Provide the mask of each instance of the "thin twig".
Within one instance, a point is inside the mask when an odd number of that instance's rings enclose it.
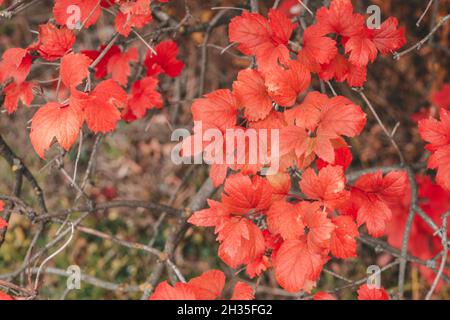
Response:
[[[434,0],[429,0],[429,1],[425,10],[421,15],[419,19],[417,20],[416,25],[418,27],[420,27],[420,24],[422,20],[430,8]]]
[[[450,14],[445,16],[435,25],[435,26],[430,32],[430,33],[417,43],[409,48],[403,51],[398,53],[394,53],[393,58],[396,60],[400,59],[403,56],[413,51],[414,50],[420,50],[425,43],[431,38],[436,31],[450,19]]]
[[[388,129],[385,126],[375,109],[364,93],[362,89],[357,88],[353,88],[354,91],[358,92],[361,97],[369,108],[380,126],[392,145],[395,149],[399,157],[401,164],[405,164],[405,160],[403,155],[400,149],[395,140]]]
[[[450,214],[450,212],[448,212],[443,215],[442,220],[442,231],[443,235],[442,242],[443,247],[442,254],[441,263],[439,269],[433,282],[425,298],[425,300],[429,300],[432,296],[443,274],[445,267],[448,254],[447,230],[447,219]]]

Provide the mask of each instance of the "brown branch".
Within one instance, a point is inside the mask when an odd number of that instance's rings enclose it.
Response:
[[[173,208],[169,206],[158,204],[152,202],[136,200],[113,200],[107,202],[95,203],[92,208],[88,206],[77,207],[69,209],[59,212],[40,215],[35,219],[35,222],[43,221],[47,221],[53,218],[64,217],[73,213],[80,212],[84,212],[104,210],[114,208],[126,207],[129,208],[143,208],[161,213],[165,212],[172,215],[178,216],[182,214],[183,210]]]
[[[119,284],[107,281],[85,274],[81,273],[80,278],[81,281],[96,287],[111,291],[115,291],[127,293],[132,293],[144,291],[143,290],[142,286],[135,285]],[[68,277],[71,275],[66,270],[50,267],[46,267],[40,272],[47,274]],[[31,273],[35,274],[38,272],[38,268],[31,268],[30,271]]]
[[[15,174],[15,181],[12,194],[15,197],[20,197],[21,191],[22,190],[23,174],[22,169],[18,169]],[[12,214],[12,205],[8,205],[5,209],[5,212],[3,217],[4,221],[8,223]],[[8,228],[8,224],[7,226],[1,229],[0,230],[0,248],[4,242]]]
[[[443,215],[442,220],[442,231],[443,235],[442,242],[443,247],[442,254],[441,263],[435,278],[432,284],[430,289],[427,294],[425,298],[425,300],[429,300],[430,299],[438,284],[441,277],[442,277],[446,264],[448,253],[447,231],[447,219],[450,214],[450,212],[448,212]]]
[[[173,228],[166,241],[164,251],[168,257],[170,261],[179,242],[189,227],[187,220],[191,213],[199,210],[206,204],[206,200],[214,193],[216,189],[213,185],[210,179],[207,179],[190,202],[185,217],[179,219],[177,225]],[[148,286],[140,299],[144,300],[148,299],[163,273],[164,265],[163,261],[159,261],[147,282]]]
[[[403,235],[399,271],[398,282],[398,286],[399,298],[402,299],[404,292],[404,284],[406,273],[406,267],[407,259],[406,259],[408,248],[410,236],[411,229],[414,218],[415,212],[415,208],[417,207],[418,195],[417,185],[416,181],[415,176],[411,168],[408,165],[406,169],[410,186],[411,200],[409,211],[407,218]]]
[[[385,134],[388,138],[390,142],[395,149],[399,157],[401,164],[405,164],[405,160],[403,155],[391,132],[389,131],[388,130],[382,121],[372,104],[368,99],[361,88],[353,88],[354,91],[358,92],[361,97],[369,108],[376,119],[378,124],[379,124]]]
[[[21,170],[24,176],[31,185],[38,199],[38,201],[42,211],[47,212],[46,204],[43,192],[40,186],[34,176],[28,168],[23,162],[11,149],[0,134],[0,154],[8,163],[11,167],[13,171]]]
[[[220,20],[225,14],[228,10],[222,10],[213,17],[209,23],[204,36],[203,42],[201,46],[200,72],[199,91],[198,95],[201,97],[204,93],[205,79],[207,65],[208,55],[207,56],[208,50],[208,43],[210,35],[213,29]]]
[[[24,296],[30,299],[34,298],[36,296],[36,292],[33,291],[27,288],[23,288],[19,286],[4,280],[0,280],[0,287],[4,287],[22,294]]]
[[[398,53],[394,53],[394,56],[393,56],[395,60],[398,60],[403,56],[413,51],[414,50],[420,50],[425,43],[434,35],[434,33],[450,19],[450,14],[445,16],[434,26],[434,27],[430,32],[430,33],[417,43],[409,48],[403,51]]]

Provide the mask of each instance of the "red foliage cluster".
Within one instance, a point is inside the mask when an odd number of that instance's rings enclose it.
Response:
[[[98,50],[86,50],[76,53],[73,48],[77,38],[69,28],[71,23],[69,6],[78,5],[81,15],[80,20],[86,28],[96,23],[101,13],[101,7],[111,7],[110,1],[103,1],[100,6],[95,2],[84,0],[56,0],[53,11],[56,22],[59,26],[49,23],[40,25],[37,41],[26,48],[11,48],[6,50],[0,62],[0,83],[6,85],[3,91],[5,95],[5,109],[12,114],[17,108],[20,100],[26,106],[31,104],[34,98],[34,89],[38,85],[32,81],[26,81],[33,63],[37,63],[41,60],[60,63],[57,88],[52,92],[53,101],[49,101],[36,112],[32,119],[30,138],[33,146],[38,154],[43,158],[55,139],[67,151],[76,140],[84,122],[93,133],[114,131],[119,120],[132,121],[143,117],[148,109],[161,108],[163,104],[162,98],[157,89],[159,81],[157,77],[163,73],[173,77],[178,76],[184,65],[181,61],[177,60],[178,50],[176,43],[170,40],[159,43],[153,51],[146,54],[145,61],[148,75],[128,84],[131,71],[130,65],[139,61],[138,49],[134,47],[124,50],[115,45],[101,45]],[[119,11],[116,17],[116,32],[127,38],[133,28],[140,28],[151,22],[150,0],[137,0],[135,1],[116,1],[115,5]],[[99,82],[93,89],[90,74],[92,69]],[[125,91],[127,86],[131,87],[130,94]],[[79,88],[87,78],[83,89]]]
[[[396,18],[390,18],[377,30],[366,29],[363,15],[354,13],[350,1],[334,0],[329,8],[320,8],[317,13],[317,23],[304,30],[302,48],[297,54],[292,48],[289,41],[296,26],[281,10],[269,10],[268,19],[258,14],[245,12],[232,20],[229,26],[230,42],[238,43],[238,48],[243,54],[256,56],[257,68],[240,71],[231,91],[218,90],[195,102],[192,107],[193,119],[203,123],[203,128],[234,129],[240,118],[244,119],[238,127],[243,130],[250,128],[280,129],[279,174],[265,178],[256,175],[264,165],[212,165],[210,175],[216,186],[226,180],[221,202],[209,200],[210,208],[194,213],[189,222],[197,226],[214,227],[219,243],[219,257],[233,269],[244,264],[249,277],[258,276],[272,266],[279,284],[289,292],[310,291],[320,276],[323,266],[331,256],[344,259],[356,256],[356,238],[359,234],[358,226],[365,225],[370,235],[378,237],[386,233],[386,224],[393,218],[390,205],[396,197],[403,196],[407,178],[405,172],[392,172],[384,177],[380,172],[361,176],[353,186],[347,184],[344,174],[352,159],[344,137],[356,137],[364,128],[366,116],[359,106],[343,96],[330,97],[315,91],[306,93],[311,81],[311,74],[317,74],[323,80],[347,81],[351,86],[360,86],[364,83],[367,63],[374,60],[378,52],[385,54],[396,50],[404,44],[403,29],[397,29]],[[289,194],[292,182],[288,172],[293,169],[302,174],[298,185],[302,196]],[[338,53],[338,42],[339,38],[347,56]],[[228,168],[240,172],[225,179]],[[299,104],[298,97],[304,97]]]

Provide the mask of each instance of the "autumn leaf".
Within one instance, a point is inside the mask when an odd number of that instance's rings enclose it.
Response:
[[[321,169],[317,175],[312,168],[306,169],[303,173],[299,185],[302,191],[308,198],[320,201],[326,208],[332,210],[334,209],[349,199],[350,194],[346,189],[345,191],[346,180],[344,176],[343,168],[339,166],[328,166]]]
[[[356,256],[356,238],[359,234],[356,224],[350,216],[337,216],[332,219],[332,222],[336,227],[334,231],[331,236],[331,240],[330,247],[332,255],[338,258],[346,259]]]
[[[147,110],[152,109],[157,109],[162,108],[163,104],[162,98],[160,94],[157,90],[158,80],[152,77],[144,77],[134,83],[131,89],[131,93],[129,97],[126,111],[130,112],[135,118],[131,120],[142,118],[146,114]],[[125,120],[129,120],[126,117]]]
[[[236,98],[230,90],[224,89],[220,89],[205,95],[204,98],[198,99],[193,103],[191,108],[194,121],[201,121],[204,123],[213,125],[223,130],[235,126],[238,107]]]
[[[4,219],[0,217],[0,230],[5,228],[9,225],[8,224]]]
[[[54,139],[59,143],[59,145],[67,151],[77,139],[79,133],[84,120],[83,113],[81,109],[77,105],[73,104],[63,105],[56,102],[49,102],[40,108],[35,114],[32,119],[30,137],[32,145],[40,157],[45,159],[45,151],[49,149]]]
[[[267,117],[272,108],[272,99],[269,95],[263,76],[258,71],[250,69],[246,69],[238,72],[237,80],[233,82],[233,92],[235,95],[239,106],[244,107],[244,113],[248,120],[253,121],[261,120]]]
[[[171,77],[177,77],[183,69],[184,65],[182,61],[177,59],[179,49],[176,42],[170,40],[159,42],[154,49],[156,54],[149,51],[144,61],[144,64],[147,70],[147,76],[155,76],[161,73],[165,73]]]
[[[54,25],[50,23],[39,25],[39,31],[38,40],[37,44],[33,46],[44,59],[49,61],[53,61],[58,59],[62,57],[71,50],[76,40],[74,35],[72,31],[64,27],[59,28]]]
[[[283,243],[277,253],[274,263],[275,275],[278,282],[286,291],[293,292],[297,292],[301,290],[309,291],[312,282],[315,282],[319,276],[323,266],[327,259],[318,253],[312,251],[308,248],[306,238],[300,238],[302,239],[288,240]]]
[[[316,13],[317,24],[324,34],[335,33],[343,37],[351,37],[359,34],[363,29],[364,21],[365,19],[363,15],[353,13],[353,7],[350,0],[332,0],[329,8],[323,7],[319,8]]]
[[[300,236],[304,235],[304,231],[305,227],[303,223],[302,217],[302,213],[301,208],[297,205],[289,203],[284,200],[279,200],[281,201],[274,202],[270,208],[267,213],[267,221],[270,231],[274,234],[280,234],[283,239],[286,240],[298,239]]]
[[[432,154],[428,161],[428,167],[430,168],[437,169],[436,181],[445,189],[450,190],[450,113],[444,109],[441,109],[440,114],[440,121],[433,118],[426,119],[419,121],[419,132],[422,138],[429,143],[426,147]]]
[[[227,207],[229,211],[237,214],[256,213],[267,210],[271,203],[272,189],[266,180],[258,176],[254,176],[252,180],[247,176],[240,174],[236,174],[229,177],[226,181],[224,188],[224,192],[222,196],[222,203]]]
[[[253,290],[250,286],[243,282],[238,281],[240,282],[237,282],[234,288],[231,300],[252,300],[255,298],[254,295]]]
[[[89,99],[84,109],[84,115],[89,129],[96,133],[100,132],[104,133],[112,131],[115,129],[117,123],[121,118],[121,114],[120,110],[126,106],[128,97],[125,91],[113,80],[111,79],[100,82],[90,94]]]
[[[182,283],[177,283],[174,287],[170,286],[166,280],[158,285],[155,291],[149,299],[150,300],[197,300],[194,291],[188,284]]]
[[[366,284],[364,284],[359,288],[357,292],[358,294],[358,300],[390,300],[388,295],[384,288],[370,287]]]
[[[3,91],[5,98],[4,105],[8,113],[10,114],[16,111],[20,100],[24,106],[29,106],[34,98],[33,90],[34,84],[30,82],[23,82],[19,84],[12,82],[5,87]]]
[[[11,78],[18,84],[24,82],[30,72],[32,60],[31,56],[28,51],[28,49],[16,48],[10,48],[5,51],[0,62],[0,83],[3,83],[7,80]]]
[[[116,54],[112,56],[109,60],[107,64],[107,72],[112,75],[112,79],[121,85],[126,86],[128,82],[128,78],[131,74],[130,63],[137,62],[139,58],[137,48],[133,47],[134,48],[130,48],[125,52]]]
[[[60,74],[61,80],[64,85],[69,88],[74,88],[80,84],[89,74],[88,68],[92,62],[90,58],[83,54],[77,53],[70,53],[61,58]]]
[[[388,173],[384,178],[380,170],[377,172],[364,175],[357,179],[351,193],[351,201],[357,209],[357,220],[358,226],[365,224],[370,235],[374,237],[379,237],[385,233],[386,225],[392,218],[392,212],[388,204],[403,196],[407,181],[406,172],[394,171]]]
[[[115,19],[115,23],[116,31],[127,38],[133,27],[139,29],[151,22],[152,18],[150,6],[150,0],[135,0],[133,1],[125,2],[121,2],[119,8],[118,12]]]
[[[235,268],[242,264],[247,264],[254,260],[263,253],[265,248],[264,243],[264,238],[260,229],[250,221],[244,218],[230,218],[227,222],[223,223],[219,230],[215,229],[218,234],[217,239],[220,243],[219,248],[219,257],[227,264],[231,267]]]
[[[209,270],[211,271],[204,272],[201,276],[193,278],[187,283],[190,287],[194,293],[197,299],[202,300],[215,300],[220,296],[225,284],[225,276],[223,272],[216,270]]]

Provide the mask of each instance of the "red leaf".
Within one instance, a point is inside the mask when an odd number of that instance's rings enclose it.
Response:
[[[431,168],[437,169],[436,181],[446,190],[450,190],[450,113],[444,109],[441,109],[440,114],[440,121],[433,118],[426,119],[419,121],[419,132],[422,138],[429,143],[426,147],[432,154],[428,161],[428,167]]]
[[[4,219],[0,217],[0,230],[5,228],[9,225],[8,224]]]
[[[89,129],[96,133],[100,132],[105,133],[114,130],[118,121],[121,119],[121,114],[119,110],[125,107],[127,103],[127,94],[114,80],[110,79],[100,82],[94,89],[89,96],[89,100],[84,110],[85,119]]]
[[[447,109],[450,108],[450,83],[445,83],[447,84],[444,84],[441,90],[433,94],[432,99],[432,103],[437,106],[441,108]]]
[[[346,146],[338,149],[335,149],[335,160],[333,163],[329,163],[319,158],[316,161],[316,166],[319,170],[329,165],[340,166],[344,167],[343,168],[345,172],[349,166],[350,166],[353,159],[353,157],[349,147]]]
[[[317,202],[300,202],[298,205],[302,214],[302,219],[304,224],[308,231],[306,236],[308,247],[311,251],[315,252],[319,252],[323,254],[328,254],[330,243],[331,238],[332,234],[335,229],[335,225],[327,217],[326,211],[322,210]]]
[[[381,171],[376,173],[363,175],[355,182],[355,186],[352,190],[351,199],[355,204],[358,209],[357,214],[357,219],[358,225],[366,224],[367,230],[371,236],[378,237],[384,234],[386,229],[386,223],[390,221],[392,217],[392,212],[388,204],[403,196],[407,181],[407,177],[405,172],[395,171],[389,173],[383,178]]]
[[[79,85],[89,74],[88,68],[92,61],[90,58],[83,54],[70,53],[66,55],[61,59],[60,74],[61,80],[65,86],[69,88],[73,88]]]
[[[144,77],[133,84],[131,91],[131,95],[129,99],[127,108],[137,119],[142,118],[145,114],[148,109],[155,109],[162,108],[163,104],[162,98],[160,94],[157,90],[158,80],[152,77]]]
[[[288,124],[293,125],[313,131],[316,129],[320,122],[322,106],[328,103],[329,98],[325,95],[315,91],[308,93],[301,104],[284,112],[285,119]]]
[[[134,0],[136,1],[123,2],[120,4],[119,11],[116,16],[115,25],[117,32],[126,37],[127,37],[133,28],[142,28],[152,20],[150,5],[150,0]]]
[[[342,96],[337,96],[330,99],[328,103],[322,107],[321,123],[318,129],[318,135],[322,134],[331,135],[353,137],[359,134],[365,126],[366,120],[366,115],[359,106],[355,105],[352,101]]]
[[[14,300],[14,298],[0,290],[0,300]]]
[[[34,84],[30,82],[23,82],[19,84],[12,82],[5,87],[3,91],[5,95],[4,105],[6,109],[9,114],[13,113],[18,107],[19,99],[25,106],[29,106],[34,98],[33,90]]]
[[[50,23],[39,25],[39,33],[38,42],[36,46],[36,50],[38,51],[42,58],[49,61],[53,61],[58,59],[66,54],[73,46],[76,40],[74,35],[71,30],[64,27],[59,28],[54,25]]]
[[[283,199],[289,192],[291,188],[291,178],[289,174],[280,172],[274,175],[269,175],[268,174],[267,179],[272,188],[272,200],[275,201]]]
[[[270,208],[267,213],[267,220],[268,226],[272,234],[280,234],[283,239],[286,240],[298,239],[300,236],[304,235],[304,229],[305,227],[302,220],[302,212],[300,206],[295,204],[289,203],[284,200],[279,200],[281,201],[274,202]]]
[[[336,57],[327,64],[322,65],[322,67],[319,73],[319,77],[323,80],[330,80],[334,78],[337,82],[342,82],[347,81],[348,84],[353,87],[361,87],[366,80],[366,75],[367,71],[366,66],[358,66],[354,65],[348,61],[346,59],[343,55],[337,53]]]
[[[437,168],[436,180],[438,184],[447,190],[450,190],[450,144],[446,146],[441,148],[440,148],[432,154],[433,155],[429,158],[428,167],[431,168]]]
[[[65,150],[69,150],[72,145],[76,140],[84,120],[82,111],[78,106],[71,104],[64,106],[55,102],[49,102],[40,108],[35,114],[32,119],[30,138],[34,148],[41,158],[45,159],[44,154],[50,147],[55,137],[58,142]]]
[[[234,288],[231,300],[252,300],[255,298],[254,295],[253,290],[250,286],[243,282],[237,282]]]
[[[254,176],[252,180],[247,176],[240,174],[236,174],[231,176],[226,180],[222,197],[222,202],[232,213],[244,215],[251,212],[256,213],[267,210],[271,203],[272,190],[267,181],[259,176]]]
[[[268,21],[262,16],[256,13],[243,12],[241,16],[234,17],[229,24],[229,37],[230,43],[233,42],[239,43],[238,47],[241,52],[247,55],[251,55],[268,47],[273,47],[271,43],[271,37],[272,33]]]
[[[373,37],[372,41],[380,52],[380,53],[384,55],[392,53],[404,46],[406,42],[406,39],[404,35],[405,30],[404,27],[398,29],[398,20],[394,17],[390,17],[383,22],[379,29],[373,29]]]
[[[133,62],[137,62],[139,58],[138,56],[138,52],[137,48],[130,48],[125,52],[113,55],[109,60],[107,64],[107,72],[111,74],[113,80],[124,86],[126,86],[128,82],[128,77],[130,76],[131,72],[129,63]]]
[[[319,64],[324,64],[328,63],[336,56],[337,52],[336,41],[328,37],[325,37],[320,27],[316,25],[313,25],[305,29],[303,36],[303,44],[302,49],[299,53],[300,57],[299,60],[305,59],[307,61],[313,61]]]
[[[440,115],[440,120],[432,118],[426,119],[419,121],[419,131],[421,138],[428,142],[427,149],[434,152],[443,147],[445,147],[450,144],[450,112],[449,112],[441,108]]]
[[[252,278],[259,276],[270,267],[270,264],[269,257],[264,254],[247,264],[246,268],[246,272],[249,277]]]
[[[290,292],[297,292],[304,289],[308,290],[312,282],[316,281],[319,276],[326,259],[321,255],[310,250],[307,245],[306,238],[295,240],[286,240],[281,246],[276,255],[274,263],[275,275],[278,282],[284,289]]]
[[[11,78],[13,78],[16,83],[20,83],[24,82],[30,72],[32,60],[31,55],[29,54],[27,49],[17,48],[10,48],[5,51],[0,62],[0,84]]]
[[[194,212],[192,216],[187,221],[192,224],[197,226],[210,227],[217,227],[221,225],[230,215],[223,204],[214,200],[208,199],[208,204],[210,208]]]
[[[353,219],[349,216],[338,216],[332,219],[332,221],[336,226],[336,228],[332,234],[331,239],[331,247],[330,245],[331,252],[335,257],[345,259],[356,256],[356,242],[355,238],[359,235],[358,229]]]
[[[299,185],[303,193],[309,198],[321,201],[326,208],[332,210],[348,200],[349,196],[349,192],[345,190],[346,181],[342,167],[338,166],[327,166],[319,171],[317,176],[312,168],[306,169],[303,173]]]
[[[268,94],[267,89],[262,76],[258,71],[250,69],[246,69],[239,72],[236,80],[233,84],[233,91],[240,106],[244,107],[244,114],[249,121],[257,121],[266,118],[272,109],[272,99]]]
[[[315,154],[326,162],[334,163],[334,153],[333,140],[342,141],[342,136],[352,137],[360,133],[364,126],[366,121],[366,116],[362,111],[360,107],[355,105],[345,97],[339,96],[330,99],[325,95],[315,92],[309,92],[305,99],[304,103],[288,111],[286,115],[286,120],[290,123],[296,123],[282,129],[280,133],[280,152],[282,156],[294,150],[298,158],[304,157],[309,158]],[[314,138],[313,132],[316,133]]]
[[[192,113],[194,121],[201,121],[204,123],[208,123],[217,127],[222,130],[234,127],[236,123],[236,119],[238,108],[236,98],[230,90],[224,89],[220,89],[206,95],[202,98],[195,101],[192,105]]]
[[[317,24],[322,30],[324,34],[335,33],[343,37],[350,37],[358,34],[362,31],[365,19],[364,16],[357,14],[353,14],[353,7],[350,0],[333,0],[330,5],[330,8],[323,7],[316,11]]]
[[[324,292],[318,292],[313,296],[313,300],[338,300],[334,296],[328,293]]]
[[[156,55],[150,52],[149,53],[144,61],[144,65],[147,67],[147,76],[155,76],[161,73],[165,73],[171,77],[177,77],[183,69],[184,65],[183,61],[177,60],[177,56],[179,51],[177,44],[171,40],[161,42],[154,48],[157,54]]]
[[[194,291],[188,284],[182,283],[178,283],[173,287],[169,285],[166,280],[158,285],[155,291],[149,299],[150,300],[196,300],[196,297]]]
[[[368,284],[363,284],[358,290],[358,300],[389,300],[389,296],[382,286],[381,288],[375,288],[377,287],[369,288]]]
[[[256,55],[259,69],[264,72],[269,70],[279,62],[285,63],[289,57],[289,52],[286,46],[287,45],[295,26],[284,13],[278,10],[269,10],[269,20],[258,14],[245,12],[240,16],[233,18],[229,25],[229,36],[230,42],[235,42],[239,44],[238,49],[246,55]]]
[[[201,276],[193,278],[187,283],[195,295],[196,299],[201,300],[214,300],[220,296],[225,284],[225,276],[223,272],[218,270],[211,270],[203,273]]]
[[[115,45],[114,44],[111,48],[104,53],[103,57],[97,64],[95,68],[95,77],[96,79],[100,79],[106,76],[108,72],[107,68],[109,61],[112,57],[116,55],[121,54],[121,51],[119,47]],[[98,58],[99,55],[103,52],[106,47],[106,45],[101,45],[99,49],[100,50],[85,50],[80,53],[84,54],[94,61]]]
[[[349,54],[349,62],[357,66],[366,66],[370,60],[370,63],[374,61],[378,53],[376,45],[373,42],[370,34],[371,30],[367,29],[364,31],[357,35],[352,36],[345,44],[345,53]]]
[[[232,218],[222,225],[218,233],[217,241],[220,241],[219,252],[219,257],[232,268],[236,268],[240,265],[250,263],[263,253],[265,249],[264,238],[260,229],[250,221],[244,218]]]
[[[303,64],[294,60],[290,60],[286,65],[287,69],[279,67],[271,70],[271,72],[266,74],[266,83],[270,96],[280,105],[285,106],[289,106],[296,102],[297,96],[308,88],[310,83],[311,78],[309,70],[305,68]]]

